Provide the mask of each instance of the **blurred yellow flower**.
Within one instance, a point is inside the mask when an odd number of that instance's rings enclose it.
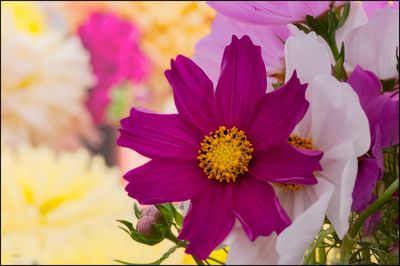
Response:
[[[14,23],[15,17],[9,8],[1,7],[2,22],[1,26],[1,45],[2,49],[1,66],[1,108],[2,130],[1,140],[14,146],[21,143],[46,144],[54,148],[75,148],[80,145],[79,139],[83,136],[88,140],[97,141],[96,130],[92,126],[90,117],[85,107],[87,92],[93,81],[89,61],[89,57],[77,37],[68,35],[58,30],[47,29],[34,35],[16,28]]]
[[[152,247],[143,245],[135,242],[124,232],[118,228],[117,219],[133,220],[132,201],[125,193],[118,169],[106,167],[103,158],[97,156],[91,157],[89,153],[83,149],[75,152],[66,152],[57,154],[52,150],[42,147],[34,148],[27,146],[21,146],[15,150],[2,146],[1,154],[1,264],[117,264],[114,259],[143,263],[156,260],[174,244],[166,241]],[[180,249],[165,262],[175,264],[183,262],[183,249]]]
[[[12,12],[13,16],[13,21],[18,29],[29,33],[36,34],[42,32],[46,27],[46,20],[44,15],[40,11],[38,6],[31,2],[25,1],[1,1],[2,17],[3,15],[3,9],[8,9]]]

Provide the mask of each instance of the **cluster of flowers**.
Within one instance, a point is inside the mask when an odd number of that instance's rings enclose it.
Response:
[[[176,243],[174,248],[185,247],[199,264],[207,263],[211,251],[229,245],[228,264],[297,264],[315,262],[315,249],[322,244],[319,263],[325,264],[324,234],[332,234],[341,248],[340,262],[345,264],[356,261],[359,229],[370,215],[387,203],[399,185],[398,171],[399,115],[399,10],[398,3],[374,2],[369,3],[320,1],[312,3],[303,1],[293,2],[280,1],[276,2],[240,2],[234,3],[212,2],[208,4],[218,11],[210,33],[196,45],[196,51],[192,60],[179,54],[164,73],[172,88],[177,114],[157,114],[131,109],[130,115],[122,120],[118,145],[130,148],[152,160],[126,173],[128,195],[142,204],[155,204],[163,219],[156,215],[150,220],[146,211],[146,221],[153,224],[153,231],[141,224],[135,229],[131,223],[122,221],[131,237],[140,243],[153,244],[166,238]],[[172,202],[184,202],[183,218],[176,211]],[[396,232],[393,242],[398,244],[398,222],[391,220]],[[363,258],[370,261],[375,251],[371,248]],[[179,234],[176,238],[170,225],[175,226]],[[330,228],[319,234],[325,222]],[[379,254],[373,258],[384,262],[383,255]],[[383,185],[377,184],[384,177]]]
[[[129,217],[131,205],[123,191],[120,170],[116,167],[108,167],[102,157],[88,152],[87,145],[93,147],[102,142],[98,126],[118,121],[130,105],[150,101],[146,86],[140,86],[150,75],[153,66],[141,46],[143,28],[122,17],[113,9],[84,12],[82,21],[75,28],[69,27],[65,3],[40,2],[1,2],[1,45],[2,49],[1,66],[1,116],[2,120],[1,149],[1,214],[2,218],[1,227],[1,264],[8,264],[106,264],[113,263],[115,258],[147,260],[162,252],[168,245],[159,245],[156,249],[144,248],[136,243],[126,244],[126,237],[116,226],[115,217]],[[170,263],[180,263],[184,257],[183,253],[169,260]],[[152,49],[158,47],[155,41]],[[203,3],[209,11],[213,11]]]

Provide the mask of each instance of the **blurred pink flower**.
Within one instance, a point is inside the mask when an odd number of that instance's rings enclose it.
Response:
[[[240,1],[233,3],[218,1],[207,1],[208,4],[219,12],[223,14],[243,22],[250,23],[267,25],[280,24],[288,24],[288,23],[304,21],[307,14],[316,17],[322,14],[329,9],[330,1],[264,1],[260,2],[254,1]],[[336,1],[335,4],[338,5],[344,1]]]
[[[226,45],[231,39],[233,34],[239,37],[246,35],[250,37],[255,44],[262,47],[262,56],[265,63],[270,82],[280,78],[283,79],[284,69],[284,44],[290,33],[287,25],[277,25],[271,26],[257,25],[239,22],[239,21],[223,15],[218,14],[213,22],[210,33],[196,44],[196,51],[193,59],[206,73],[216,85],[219,76],[220,62],[221,58]]]
[[[370,19],[377,10],[385,8],[387,6],[389,6],[393,8],[393,9],[397,8],[398,10],[399,6],[399,2],[397,1],[391,1],[391,3],[388,1],[362,1],[362,5],[369,19]]]
[[[139,83],[146,78],[150,71],[150,61],[139,48],[138,43],[140,39],[140,35],[139,31],[131,22],[125,21],[112,14],[94,12],[89,17],[79,28],[78,32],[84,46],[90,53],[93,72],[97,79],[97,83],[91,91],[88,103],[88,107],[96,124],[100,124],[103,120],[104,114],[104,110],[110,101],[109,94],[111,88],[125,80],[130,80],[135,83]],[[94,103],[101,102],[99,106]]]

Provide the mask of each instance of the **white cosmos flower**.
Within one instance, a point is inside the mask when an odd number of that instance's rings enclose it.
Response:
[[[36,34],[31,34],[15,27],[12,14],[2,7],[2,19],[1,44],[2,51],[1,64],[1,99],[2,141],[15,146],[22,143],[39,144],[45,144],[55,148],[76,148],[79,144],[79,138],[83,136],[90,141],[97,141],[97,135],[92,125],[90,117],[85,107],[87,92],[93,81],[90,68],[89,57],[77,37],[68,35],[62,32],[48,29]]]
[[[374,72],[379,78],[384,79],[393,78],[399,75],[396,68],[397,61],[396,56],[396,47],[399,47],[399,8],[394,9],[389,6],[381,10],[377,10],[370,20],[364,25],[357,27],[348,33],[344,39],[345,48],[346,62],[353,68],[358,64],[364,69]],[[363,9],[358,16],[357,20],[362,20],[366,15]]]
[[[253,242],[249,241],[240,227],[236,227],[226,241],[231,247],[228,258],[227,263],[232,264],[301,264],[304,253],[320,230],[326,214],[333,225],[339,237],[343,238],[348,229],[352,202],[352,193],[355,182],[357,170],[357,158],[368,150],[370,142],[370,136],[367,118],[360,105],[358,96],[348,84],[340,82],[330,75],[330,61],[329,52],[313,33],[289,37],[285,45],[285,56],[287,73],[296,69],[300,80],[310,84],[306,92],[306,97],[310,104],[308,111],[292,134],[304,139],[311,140],[313,148],[324,152],[321,162],[323,170],[316,173],[318,184],[304,187],[299,190],[284,191],[277,187],[275,189],[282,205],[292,219],[292,224],[277,236],[261,237]]]
[[[372,17],[369,21],[366,13],[361,2],[351,2],[351,8],[347,19],[344,25],[336,31],[336,43],[339,50],[343,42],[345,46],[345,61],[344,65],[347,71],[352,71],[358,63],[363,68],[373,72],[382,79],[395,78],[398,74],[396,68],[397,61],[396,56],[396,47],[399,47],[399,10],[389,6],[380,10],[376,10]],[[320,36],[317,36],[318,40],[324,45],[331,60],[332,65],[334,65],[334,61],[327,44]],[[289,27],[294,36],[304,35],[304,33],[291,24]],[[317,69],[323,73],[329,65],[324,65],[322,69],[318,69],[321,65],[314,65],[308,64],[307,67]],[[305,47],[304,49],[312,50],[317,47]],[[286,68],[286,74],[293,72]],[[322,61],[314,56],[313,60]],[[309,53],[305,52],[303,58]],[[315,38],[313,35],[307,38]]]

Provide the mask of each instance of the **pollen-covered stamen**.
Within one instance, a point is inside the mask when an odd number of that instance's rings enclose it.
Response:
[[[294,184],[280,183],[275,184],[281,189],[284,191],[291,191],[295,190],[294,191],[303,189],[303,186],[302,185]]]
[[[302,138],[296,135],[290,135],[288,139],[288,142],[292,145],[298,148],[303,149],[310,150],[314,149],[311,139],[308,139]]]
[[[296,147],[301,149],[310,150],[314,149],[314,147],[311,139],[308,139],[302,138],[297,135],[294,134],[289,136],[288,141],[290,144]],[[295,191],[300,190],[304,188],[303,185],[296,184],[282,183],[276,183],[276,185],[284,191]]]
[[[219,129],[214,132],[210,132],[210,135],[205,137],[201,145],[198,158],[200,166],[209,179],[216,179],[216,180],[229,182],[231,181],[235,182],[238,176],[247,172],[249,163],[253,152],[252,144],[248,141],[244,131],[240,130],[235,127],[228,129],[224,126],[220,126]]]

